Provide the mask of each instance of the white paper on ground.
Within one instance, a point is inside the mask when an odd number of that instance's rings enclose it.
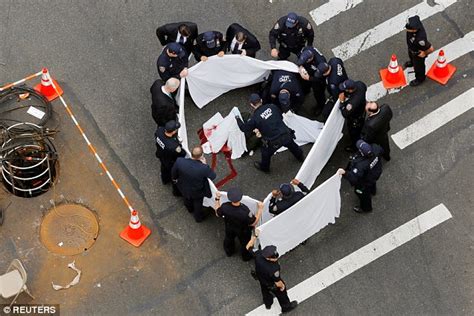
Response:
[[[27,113],[41,120],[44,116],[45,114],[46,113],[42,111],[36,108],[37,107],[30,106],[28,110],[27,109]]]
[[[341,175],[335,174],[293,206],[277,216],[258,227],[260,231],[259,238],[260,244],[262,248],[268,245],[273,245],[277,247],[277,250],[281,256],[286,253],[331,223],[335,223],[335,219],[339,217],[341,200],[339,191],[341,182]]]
[[[75,266],[75,261],[72,261],[74,262],[68,264],[68,268],[69,268],[73,270],[77,273],[73,280],[68,284],[64,286],[58,285],[57,285],[52,282],[52,286],[54,290],[68,289],[69,288],[79,283],[82,272]]]

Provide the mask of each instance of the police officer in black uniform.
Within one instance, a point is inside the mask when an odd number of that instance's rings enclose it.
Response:
[[[271,48],[271,56],[275,58],[277,57],[282,60],[287,59],[291,53],[298,54],[304,46],[312,46],[314,39],[314,32],[311,23],[305,18],[296,14],[296,13],[292,12],[285,16],[280,18],[269,33],[269,40]],[[276,42],[278,41],[280,45],[278,49],[276,47]]]
[[[318,65],[322,63],[326,63],[326,58],[315,48],[311,46],[305,46],[301,52],[298,56],[297,64],[301,78],[303,79],[302,84],[305,93],[309,92],[312,87],[313,92],[316,102],[316,106],[314,110],[316,115],[320,114],[324,106],[326,99],[325,95],[326,83],[320,74],[318,69]]]
[[[196,23],[190,22],[178,22],[176,23],[169,23],[161,26],[157,28],[156,33],[161,45],[165,46],[167,44],[174,42],[181,44],[186,49],[188,57],[191,52],[193,48],[195,40],[198,35],[198,28]]]
[[[209,31],[198,35],[196,41],[196,45],[195,45],[193,53],[195,57],[196,61],[205,61],[211,56],[217,55],[220,57],[224,56],[225,52],[226,46],[222,33],[218,31]]]
[[[294,179],[289,183],[285,183],[280,185],[279,190],[275,189],[272,192],[272,196],[269,203],[269,212],[275,216],[283,212],[295,204],[300,200],[308,193],[310,192],[308,188],[302,183],[298,179]],[[296,186],[302,191],[295,192],[294,186]]]
[[[283,121],[281,110],[275,104],[267,104],[263,105],[262,100],[259,95],[255,93],[250,96],[250,104],[254,111],[252,116],[245,124],[238,116],[236,119],[239,127],[244,133],[258,129],[261,135],[262,135],[261,162],[254,162],[254,166],[258,169],[264,172],[270,172],[270,167],[271,157],[280,147],[285,146],[296,157],[298,161],[304,162],[304,155],[302,150],[294,141],[294,131],[288,128]]]
[[[221,196],[220,192],[216,192],[216,203],[215,208],[216,212],[216,216],[224,218],[225,224],[225,231],[224,248],[225,252],[228,257],[232,256],[235,250],[235,238],[237,237],[239,240],[241,248],[241,253],[243,261],[249,261],[254,256],[247,250],[246,245],[250,240],[252,233],[252,228],[259,222],[263,209],[263,203],[258,201],[258,209],[256,214],[254,215],[247,206],[241,203],[241,201],[243,194],[239,188],[232,188],[228,190],[227,195],[228,202],[221,204],[220,202]]]
[[[172,182],[171,171],[174,164],[178,157],[185,157],[186,153],[182,147],[181,143],[178,139],[177,134],[180,127],[180,123],[173,120],[166,122],[164,127],[159,126],[155,133],[156,148],[156,157],[161,161],[161,178],[163,185]],[[179,191],[174,183],[173,186],[173,195],[179,195]]]
[[[379,145],[383,148],[383,153],[382,157],[387,161],[390,161],[390,149],[388,133],[390,129],[390,120],[392,119],[393,115],[392,111],[389,105],[385,104],[380,105],[375,102],[367,102],[365,109],[367,114],[367,118],[362,129],[361,134],[361,138],[365,141],[370,144],[374,143]]]
[[[273,296],[276,297],[282,309],[282,313],[286,313],[296,308],[299,303],[295,300],[290,302],[285,282],[281,279],[280,266],[278,262],[279,255],[275,246],[270,245],[260,250],[254,251],[255,261],[255,270],[256,278],[260,284],[263,299],[266,309],[271,309],[273,302]],[[248,250],[252,249],[258,235],[258,230],[256,230],[255,235],[251,239],[247,245]]]
[[[297,113],[304,101],[305,96],[303,90],[298,74],[291,72],[283,70],[273,70],[271,73],[270,97],[269,101],[279,106],[282,112],[285,113],[289,110],[291,110]]]
[[[365,116],[366,95],[367,87],[362,81],[354,81],[349,79],[338,85],[341,92],[339,96],[340,105],[339,106],[342,114],[346,120],[349,136],[352,144],[345,149],[350,152],[356,150],[355,144],[360,138],[362,128],[364,124]]]
[[[410,86],[417,86],[423,82],[426,78],[425,71],[425,60],[427,56],[435,50],[427,38],[427,35],[419,16],[416,15],[409,18],[406,27],[406,39],[408,47],[408,53],[410,60],[405,63],[405,67],[414,67],[415,75],[416,78],[410,82]]]
[[[177,43],[173,42],[164,47],[162,52],[157,61],[158,72],[162,80],[166,82],[169,78],[174,77],[178,79],[182,78],[187,76],[188,59],[186,56],[186,52],[182,45]]]
[[[376,182],[379,178],[382,172],[382,163],[380,157],[383,151],[379,145],[375,144],[371,145],[360,139],[357,143],[358,153],[351,157],[347,169],[339,169],[338,173],[348,180],[351,185],[355,187],[355,192],[359,199],[360,203],[360,207],[354,207],[353,210],[358,213],[371,212],[372,210],[372,195],[376,195]]]
[[[341,91],[338,86],[343,82],[348,79],[348,78],[343,62],[340,58],[333,57],[326,63],[323,62],[318,65],[318,72],[323,78],[326,82],[327,90],[331,98],[330,101],[325,103],[322,113],[324,121],[327,119]]]

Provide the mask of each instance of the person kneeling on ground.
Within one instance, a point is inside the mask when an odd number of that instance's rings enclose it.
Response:
[[[270,200],[269,207],[269,212],[274,215],[278,215],[286,210],[295,204],[303,198],[306,194],[310,192],[308,188],[302,183],[298,179],[294,179],[289,183],[285,183],[280,185],[279,190],[275,189],[272,192],[272,196]],[[294,186],[296,186],[302,191],[295,192]]]

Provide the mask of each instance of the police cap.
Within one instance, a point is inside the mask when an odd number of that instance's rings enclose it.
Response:
[[[165,125],[165,131],[167,132],[171,132],[179,129],[181,125],[180,123],[174,120],[170,120],[172,121],[168,121]]]
[[[356,143],[356,147],[358,148],[360,152],[363,156],[367,156],[371,154],[372,152],[372,146],[364,141],[362,140],[358,140]]]
[[[292,12],[290,12],[287,16],[286,22],[285,23],[286,27],[291,28],[292,28],[296,25],[298,21],[298,17],[296,13]]]
[[[207,31],[209,32],[205,32],[203,36],[203,40],[208,48],[212,48],[216,47],[216,43],[214,33],[211,31]]]
[[[171,42],[173,43],[168,44],[167,49],[170,53],[177,54],[179,58],[183,58],[185,55],[186,54],[183,47],[182,48],[181,44],[175,42]]]
[[[239,188],[235,187],[230,189],[229,190],[227,193],[227,197],[229,200],[230,201],[235,203],[241,201],[243,194],[241,190]]]
[[[339,90],[343,91],[347,90],[351,90],[355,88],[355,82],[353,80],[349,79],[346,80],[340,84],[339,85]]]
[[[262,249],[262,255],[266,258],[275,258],[275,259],[279,257],[276,246],[272,245],[269,245]]]

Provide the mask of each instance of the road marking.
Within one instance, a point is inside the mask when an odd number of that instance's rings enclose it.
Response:
[[[411,240],[452,217],[451,212],[442,204],[439,205],[424,213],[386,234],[322,270],[313,276],[300,283],[287,292],[291,300],[296,300],[300,303],[347,276]],[[272,309],[267,310],[263,304],[246,315],[278,315],[281,309],[275,299]]]
[[[316,25],[319,25],[330,19],[334,17],[340,13],[348,10],[354,7],[363,2],[363,0],[328,0],[330,1],[313,10],[309,12],[310,15],[314,21]]]
[[[426,72],[427,72],[436,59],[440,50],[444,50],[446,54],[446,59],[448,63],[460,57],[473,51],[474,49],[474,31],[471,31],[463,37],[452,42],[441,48],[429,55],[425,61],[426,67],[427,65]],[[383,87],[382,81],[381,81],[368,87],[367,92],[367,100],[375,101],[389,94],[397,93],[402,89],[392,89],[388,90]],[[408,75],[406,69],[405,71],[405,75]]]
[[[474,88],[467,91],[415,122],[392,136],[392,138],[396,145],[401,149],[403,149],[431,133],[470,109],[474,108]]]
[[[332,49],[333,54],[343,60],[346,60],[373,46],[398,33],[404,30],[408,17],[416,15],[419,15],[421,20],[423,20],[435,14],[444,10],[444,9],[457,2],[457,0],[437,0],[434,6],[429,5],[426,0],[417,5],[401,13],[365,32],[345,42],[337,47]]]

